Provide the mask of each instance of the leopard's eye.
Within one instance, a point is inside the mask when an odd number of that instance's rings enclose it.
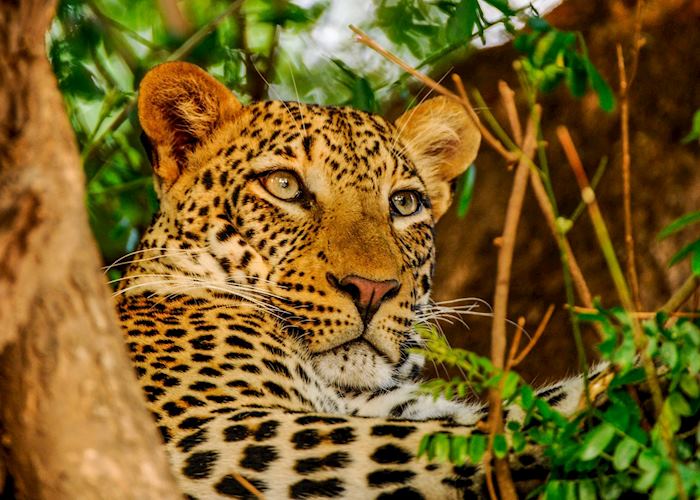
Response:
[[[395,215],[404,216],[409,216],[415,214],[421,209],[423,204],[421,195],[417,192],[412,190],[404,190],[393,193],[390,198],[390,202],[392,211]]]
[[[303,196],[302,184],[297,175],[289,171],[279,170],[281,171],[274,171],[261,178],[261,183],[269,193],[279,199],[286,201],[294,201],[299,199]]]

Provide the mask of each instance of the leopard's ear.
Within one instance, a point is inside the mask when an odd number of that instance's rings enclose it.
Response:
[[[399,138],[427,185],[435,219],[439,219],[446,211],[451,202],[454,180],[468,168],[475,158],[479,148],[481,136],[477,127],[460,104],[446,97],[437,97],[426,101],[406,112],[396,121]]]
[[[154,67],[144,77],[139,86],[138,109],[139,121],[147,139],[152,164],[161,190],[167,190],[186,168],[188,155],[201,143],[224,121],[235,116],[242,106],[228,89],[200,68],[192,64],[181,62],[169,62]]]

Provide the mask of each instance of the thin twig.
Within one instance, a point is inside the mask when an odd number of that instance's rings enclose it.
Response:
[[[588,307],[592,307],[593,303],[592,295],[570,245],[567,238],[561,234],[556,221],[555,214],[539,174],[534,168],[530,173],[530,180],[536,200],[544,216],[546,222],[556,241],[561,242],[562,250],[566,256],[574,285],[581,301]]]
[[[591,220],[598,240],[622,305],[627,313],[634,312],[634,305],[621,268],[618,261],[606,226],[596,200],[595,194],[591,187],[577,151],[566,127],[560,125],[557,129],[557,136],[580,187],[582,199],[586,202]],[[655,410],[655,415],[659,422],[662,440],[667,448],[671,459],[672,470],[676,479],[680,498],[684,500],[687,498],[677,464],[675,448],[670,430],[662,415],[663,396],[653,361],[649,355],[647,347],[648,342],[637,317],[630,316],[634,343],[647,379]]]
[[[616,49],[620,83],[619,96],[621,115],[620,121],[622,144],[622,170],[626,260],[627,274],[636,310],[642,310],[642,306],[636,265],[635,246],[633,234],[631,203],[631,176],[630,167],[631,161],[629,135],[629,94],[631,85],[637,73],[639,58],[639,52],[644,43],[641,33],[642,25],[642,14],[643,0],[637,0],[631,55],[632,66],[629,77],[627,76],[622,46],[618,43]]]
[[[576,178],[581,190],[581,195],[587,206],[598,240],[623,307],[628,313],[636,311],[622,271],[620,267],[606,226],[596,200],[595,193],[591,188],[585,171],[567,128],[560,125],[557,129],[557,136]],[[648,379],[657,416],[660,416],[663,402],[662,394],[653,363],[646,352],[647,340],[638,322],[632,317],[632,325],[635,343],[639,353]]]
[[[659,311],[670,315],[682,314],[677,312],[700,286],[700,277],[692,273],[681,286],[661,308]]]
[[[691,319],[700,318],[700,312],[686,312],[676,311],[674,312],[669,312],[668,315],[675,318],[686,318]],[[630,313],[630,316],[642,319],[654,319],[658,313],[651,311],[637,311]],[[595,314],[600,311],[594,308],[582,307],[576,306],[578,307],[574,307],[574,312],[578,314]],[[660,312],[666,312],[665,310]]]
[[[461,98],[450,90],[436,82],[381,46],[361,30],[351,24],[349,28],[357,35],[356,40],[370,48],[388,60],[392,62],[436,92],[444,96],[455,100],[464,106],[470,118],[479,129],[484,140],[503,156],[508,158],[512,158],[512,153],[509,153],[502,145],[482,124],[472,107],[468,104],[468,99]]]
[[[511,344],[505,367],[506,372],[510,371],[513,366],[515,366],[515,362],[522,335],[524,331],[525,323],[526,321],[524,316],[520,316],[517,321],[517,326],[514,337]]]
[[[504,225],[502,245],[499,250],[494,298],[494,308],[491,335],[491,360],[495,368],[502,370],[504,366],[506,345],[506,320],[511,271],[516,236],[529,176],[529,166],[526,158],[531,158],[535,151],[536,145],[537,126],[540,114],[540,106],[535,106],[528,124],[523,146],[523,154],[516,169],[511,194],[508,201]],[[501,498],[508,499],[516,499],[517,497],[507,459],[494,458],[495,470]],[[502,431],[503,426],[502,413],[502,383],[489,391],[489,422],[492,434]]]
[[[551,318],[555,308],[554,304],[551,304],[548,308],[532,338],[526,346],[513,361],[513,367],[519,365],[531,351],[545,331],[548,324]]]
[[[624,221],[627,276],[631,290],[633,300],[636,310],[641,310],[642,306],[640,298],[637,268],[636,270],[635,248],[633,232],[631,205],[631,189],[629,127],[629,88],[626,74],[624,58],[621,45],[617,43],[617,56],[620,84],[619,96],[621,115],[620,121],[622,149],[622,169],[623,191]]]
[[[507,114],[514,140],[518,145],[522,146],[522,130],[518,114],[514,96],[515,96],[515,92],[508,86],[506,82],[501,80],[498,84],[499,91]]]
[[[547,224],[556,242],[561,245],[561,250],[565,253],[570,269],[573,281],[580,299],[588,307],[593,307],[592,296],[581,271],[572,249],[565,235],[562,235],[557,225],[555,211],[554,207],[540,176],[539,170],[535,164],[528,158],[531,172],[530,179],[537,202],[545,218]],[[490,122],[495,120],[490,110],[484,106],[483,111],[484,115]],[[504,157],[507,161],[509,157]]]
[[[231,474],[245,489],[251,493],[257,498],[261,500],[264,500],[264,495],[252,484],[244,477],[237,472],[233,471]]]

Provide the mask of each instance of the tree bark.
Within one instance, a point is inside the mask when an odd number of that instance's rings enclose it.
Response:
[[[55,7],[53,0],[4,0],[0,5],[0,446],[0,466],[3,462],[14,480],[17,497],[34,499],[91,498],[178,498],[154,425],[142,403],[142,396],[127,358],[106,285],[99,269],[99,257],[89,230],[84,203],[84,181],[77,149],[54,78],[45,55],[44,36]]]

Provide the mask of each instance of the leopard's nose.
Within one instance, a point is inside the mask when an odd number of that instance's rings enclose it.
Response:
[[[395,279],[380,281],[373,280],[354,275],[349,275],[339,280],[329,272],[326,277],[332,285],[341,291],[349,294],[362,318],[365,325],[369,323],[381,304],[383,302],[396,295],[400,287],[400,283]]]

